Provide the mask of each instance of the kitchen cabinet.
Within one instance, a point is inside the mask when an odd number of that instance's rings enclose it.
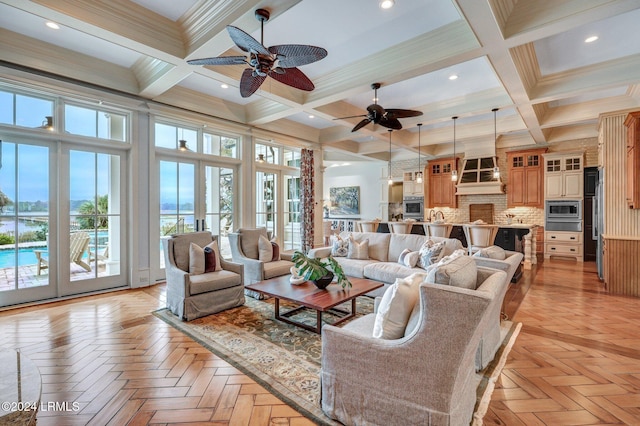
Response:
[[[451,180],[451,172],[455,169],[456,163],[453,158],[442,159],[429,161],[427,166],[428,174],[428,187],[429,191],[428,202],[428,207],[448,207],[457,208],[456,186],[456,182]]]
[[[640,171],[638,170],[640,167],[640,111],[629,113],[624,123],[627,129],[626,164],[626,199],[628,207],[634,209],[640,208]]]
[[[403,174],[403,197],[412,196],[424,196],[424,171],[423,174],[423,182],[419,183],[415,181],[418,171],[405,171]]]
[[[545,247],[544,256],[546,260],[552,256],[573,257],[579,262],[583,262],[583,253],[582,232],[552,231],[545,231]]]
[[[581,200],[583,197],[583,153],[553,153],[551,154],[544,154],[545,173],[544,177],[545,199],[577,199]]]
[[[546,149],[534,149],[536,150],[515,151],[507,153],[508,171],[507,207],[530,207],[543,208],[544,201],[543,196],[544,180],[543,161],[542,154],[546,152]]]

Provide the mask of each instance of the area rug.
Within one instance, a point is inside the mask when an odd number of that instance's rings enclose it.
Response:
[[[321,337],[314,333],[279,321],[274,318],[273,299],[258,301],[247,297],[245,305],[189,322],[182,322],[166,308],[153,312],[156,316],[187,335],[253,379],[281,400],[317,424],[324,425],[339,425],[324,415],[320,407],[320,387]],[[505,363],[509,351],[518,333],[520,325],[505,321],[501,328],[503,343],[493,362],[484,370],[476,375],[478,394],[478,400],[474,416],[474,425],[480,425],[488,407],[495,384]],[[373,312],[373,299],[360,296],[357,300],[357,317]],[[303,310],[300,314],[296,314],[292,319],[315,325],[315,311]],[[336,318],[330,314],[323,313],[323,320],[331,324]],[[294,306],[281,300],[281,311],[286,311]],[[350,304],[345,304],[344,309],[350,309]]]

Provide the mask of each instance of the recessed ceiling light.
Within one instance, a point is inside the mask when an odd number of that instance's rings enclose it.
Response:
[[[453,74],[449,76],[449,80],[454,80],[458,79],[458,75],[454,74]]]
[[[47,23],[46,21],[46,26],[52,29],[56,29],[56,30],[60,28],[59,25],[54,22],[50,21],[48,21]]]
[[[315,116],[310,114],[310,115],[307,117],[311,119],[315,118]]]
[[[597,36],[591,36],[585,39],[585,43],[591,43],[597,40],[598,40],[599,37]]]
[[[395,1],[393,0],[381,0],[379,4],[381,9],[389,9],[393,7],[395,3]]]
[[[226,89],[229,87],[227,84],[221,84],[221,88]]]

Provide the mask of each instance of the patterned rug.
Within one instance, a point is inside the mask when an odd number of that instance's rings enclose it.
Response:
[[[325,416],[320,408],[320,385],[319,380],[321,353],[321,339],[319,335],[295,326],[275,320],[273,299],[260,301],[247,297],[245,305],[189,322],[182,322],[168,310],[162,309],[153,314],[195,340],[255,380],[269,391],[317,424],[330,425],[338,424]],[[480,425],[489,403],[494,384],[499,376],[510,347],[519,330],[519,325],[507,321],[502,324],[503,345],[495,359],[478,377],[478,402],[473,424]],[[373,299],[360,296],[357,300],[357,317],[373,312]],[[314,311],[304,310],[290,318],[315,326],[316,315]],[[337,317],[323,312],[323,322],[332,323]],[[281,312],[291,309],[294,305],[281,300]],[[338,307],[350,311],[350,302]]]

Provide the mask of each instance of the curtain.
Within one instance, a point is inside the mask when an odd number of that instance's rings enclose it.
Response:
[[[314,165],[313,150],[302,149],[301,154],[301,244],[302,252],[307,253],[313,247],[314,237]]]

